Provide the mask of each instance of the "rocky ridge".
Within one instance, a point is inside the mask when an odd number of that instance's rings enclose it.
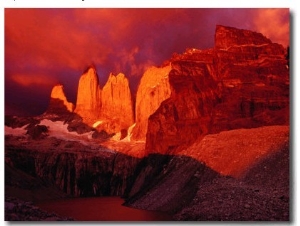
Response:
[[[163,102],[155,113],[149,116],[146,147],[148,153],[174,154],[190,145],[197,139],[206,135],[239,128],[252,128],[269,125],[289,125],[289,71],[285,57],[285,49],[280,45],[271,43],[266,37],[256,33],[217,25],[216,33],[215,48],[207,50],[188,49],[183,55],[176,55],[167,63],[173,65],[168,77],[172,92],[170,98]],[[236,37],[242,36],[241,40]]]
[[[132,100],[128,79],[121,73],[117,75],[110,74],[108,79],[102,90],[99,88],[98,76],[94,67],[90,67],[81,77],[78,86],[77,101],[75,111],[88,126],[111,133],[125,131],[134,124],[132,135],[132,140],[148,140],[156,144],[156,136],[166,147],[152,146],[149,142],[148,146],[150,152],[168,153],[177,148],[179,142],[183,145],[189,145],[198,137],[203,135],[232,129],[257,127],[265,125],[288,124],[289,96],[289,75],[288,62],[286,58],[287,53],[283,46],[272,42],[260,33],[218,25],[216,28],[214,48],[204,50],[188,49],[182,54],[174,54],[172,58],[160,67],[150,67],[142,77],[138,88],[135,104]],[[183,137],[180,141],[174,137]],[[159,122],[160,126],[155,126]]]
[[[176,54],[160,68],[151,68],[145,72],[139,86],[135,108],[135,125],[132,136],[136,143],[131,140],[123,126],[123,116],[118,119],[114,118],[112,111],[120,109],[114,103],[125,97],[127,105],[121,109],[129,109],[130,105],[127,79],[121,74],[110,76],[106,85],[100,90],[97,74],[94,68],[90,68],[82,76],[79,82],[77,104],[75,109],[76,123],[73,118],[65,121],[77,131],[80,119],[90,132],[93,126],[98,130],[96,135],[102,133],[101,129],[120,133],[120,138],[128,137],[121,142],[115,142],[113,135],[103,134],[111,140],[88,147],[76,142],[44,136],[34,141],[18,137],[7,136],[5,149],[6,163],[32,176],[50,181],[66,193],[75,196],[124,195],[128,197],[127,205],[144,209],[166,211],[172,214],[176,220],[289,220],[289,147],[289,72],[285,49],[280,45],[272,42],[262,35],[254,32],[217,25],[215,39],[215,47],[208,50],[188,49],[182,54]],[[36,119],[18,119],[12,118],[10,124],[14,126],[28,123],[37,124]],[[146,139],[146,144],[138,141]],[[114,149],[124,153],[116,153]],[[85,126],[81,131],[86,132]],[[61,99],[58,104],[64,103]]]

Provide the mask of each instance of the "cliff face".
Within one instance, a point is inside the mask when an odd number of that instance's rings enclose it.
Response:
[[[47,113],[63,114],[63,113],[68,112],[73,112],[74,108],[74,104],[70,102],[68,102],[63,89],[63,85],[59,84],[54,86],[51,92],[50,100],[49,105],[47,111]]]
[[[82,117],[84,121],[85,122],[89,124],[93,123],[95,120],[99,118],[101,107],[101,91],[99,85],[98,76],[95,69],[96,68],[90,67],[80,78],[78,86],[77,97],[75,112],[76,113]]]
[[[6,158],[6,163],[12,167],[36,178],[40,178],[50,184],[55,185],[66,194],[77,197],[80,196],[121,196],[125,194],[132,185],[136,168],[141,161],[141,159],[133,157],[101,147],[96,149],[92,149],[77,142],[60,140],[52,138],[45,140],[21,145],[17,139],[7,137],[5,154]],[[56,151],[51,151],[54,147]]]
[[[171,93],[171,90],[169,82],[169,74],[172,69],[173,68],[169,65],[162,68],[151,67],[146,71],[142,77],[138,88],[136,100],[136,109],[135,107],[136,115],[136,124],[133,130],[133,134],[132,138],[136,140],[145,140],[148,124],[148,120],[149,116],[155,112],[163,101],[170,97]]]
[[[281,45],[271,42],[267,39],[256,33],[252,32],[253,36],[247,43],[245,39],[241,45],[239,41],[228,38],[227,45],[227,50],[224,50],[222,45],[217,45],[215,49],[216,66],[218,74],[218,83],[222,88],[222,96],[221,103],[217,105],[214,111],[213,118],[212,132],[218,132],[224,130],[239,128],[249,128],[267,125],[288,124],[289,108],[289,71],[285,57],[286,51]],[[219,33],[223,34],[224,30],[230,30],[226,33],[233,33],[237,29],[217,27],[216,36],[216,43],[224,42],[222,38],[219,42],[220,37]],[[248,37],[252,33],[247,31]],[[228,43],[231,43],[230,47]]]
[[[289,100],[289,73],[284,49],[281,45],[275,44],[260,34],[253,32],[227,27],[218,26],[216,30],[215,49],[203,50],[189,49],[184,54],[173,57],[170,61],[173,70],[169,73],[169,81],[172,92],[170,98],[163,102],[155,113],[149,117],[147,134],[146,151],[150,153],[173,154],[193,143],[196,139],[208,134],[228,130],[242,128],[250,128],[268,125],[288,124]]]
[[[33,142],[23,137],[6,136],[5,149],[6,164],[37,178],[41,178],[59,187],[61,191],[74,196],[128,195],[127,204],[138,208],[165,211],[175,214],[176,220],[289,220],[289,72],[284,48],[257,33],[223,26],[216,26],[215,47],[207,50],[187,49],[183,55],[176,55],[161,68],[153,67],[147,70],[140,81],[136,102],[135,126],[133,130],[133,138],[137,140],[146,140],[145,151],[143,142],[123,142],[107,141],[95,147],[87,137],[88,147],[77,142],[62,140],[51,137],[44,137]],[[124,129],[133,123],[132,103],[128,82],[123,74],[111,75],[101,92],[95,70],[91,67],[81,78],[79,83],[77,105],[74,111],[99,130],[104,129],[114,132]],[[36,124],[35,120],[16,119],[12,118],[5,123],[14,127],[24,126],[29,123]],[[61,89],[52,93],[64,110],[68,108]],[[110,137],[101,131],[97,135]],[[123,131],[119,137],[128,135]],[[78,130],[79,126],[75,123],[74,127]],[[51,105],[53,109],[59,105]]]
[[[108,80],[102,90],[102,96],[101,101],[102,99],[101,119],[103,119],[107,122],[105,127],[103,123],[99,126],[103,126],[106,131],[110,133],[113,132],[118,132],[129,127],[134,123],[133,108],[132,99],[128,79],[121,73],[117,75],[110,74]]]

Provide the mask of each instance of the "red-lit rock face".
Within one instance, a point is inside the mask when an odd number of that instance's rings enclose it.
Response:
[[[122,129],[126,129],[131,126],[134,122],[133,107],[130,89],[128,79],[121,73],[117,75],[110,74],[107,82],[104,86],[102,92],[102,96],[101,101],[102,99],[101,119],[104,119],[107,123],[106,122],[107,127],[105,129],[109,132],[118,132]]]
[[[257,33],[252,31],[234,28],[232,27],[227,27],[219,25],[216,26],[215,39],[215,48],[220,49],[226,49],[233,46],[240,46],[252,44],[253,45],[271,44],[271,41],[260,33]]]
[[[284,48],[280,45],[272,43],[262,35],[249,31],[240,30],[233,28],[218,26],[216,32],[216,48],[204,51],[192,49],[188,50],[182,55],[178,55],[171,59],[172,70],[169,74],[169,80],[172,92],[171,97],[162,103],[156,112],[149,117],[146,147],[148,153],[176,154],[178,150],[190,145],[198,138],[207,134],[234,129],[258,127],[268,125],[288,124],[289,110],[289,72],[286,61]]]
[[[63,85],[59,84],[54,86],[51,92],[50,101],[47,111],[49,113],[62,113],[66,111],[71,112],[73,112],[74,108],[74,107],[73,103],[69,102],[68,102],[63,89]]]
[[[136,114],[136,124],[133,131],[133,139],[140,140],[145,140],[148,124],[148,120],[149,116],[155,112],[163,101],[170,97],[171,91],[169,81],[169,74],[172,68],[169,64],[168,66],[162,67],[163,68],[152,67],[147,70],[142,77],[138,88],[136,100],[136,106],[135,110]]]
[[[82,117],[85,122],[90,124],[92,122],[98,118],[100,114],[101,106],[101,100],[100,102],[101,93],[99,85],[98,78],[95,68],[91,67],[80,77],[80,78],[78,86],[77,99],[76,105],[75,112],[76,113]]]
[[[110,75],[102,91],[99,87],[98,77],[94,68],[89,68],[87,72],[82,75],[79,82],[75,113],[79,114],[85,123],[100,130],[104,129],[109,133],[116,133],[128,128],[135,123],[132,132],[132,140],[147,140],[146,147],[148,153],[175,153],[178,147],[182,148],[190,145],[197,139],[205,135],[233,129],[258,127],[263,126],[288,124],[289,118],[289,70],[287,66],[286,51],[281,45],[273,43],[261,34],[255,32],[217,25],[215,37],[215,48],[206,50],[188,49],[182,55],[176,54],[161,67],[151,67],[144,74],[140,82],[136,97],[135,110],[135,121],[134,119],[132,99],[127,78],[122,74]],[[62,97],[64,104],[66,99]]]

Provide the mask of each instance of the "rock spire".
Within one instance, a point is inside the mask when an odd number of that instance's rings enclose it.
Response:
[[[64,85],[58,84],[54,86],[51,92],[50,101],[47,111],[47,113],[54,113],[59,114],[69,112],[73,112],[74,108],[74,104],[68,101],[65,95],[63,86]]]
[[[89,124],[98,119],[100,114],[101,108],[101,89],[100,91],[98,76],[94,67],[89,67],[87,71],[81,76],[79,81],[77,95],[77,100],[76,105],[75,112],[83,118],[83,121]]]

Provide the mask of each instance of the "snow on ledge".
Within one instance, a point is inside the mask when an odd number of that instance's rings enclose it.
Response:
[[[79,141],[84,144],[88,144],[92,138],[92,135],[93,131],[81,134],[79,134],[75,132],[71,132],[67,130],[68,125],[61,121],[57,121],[53,122],[53,121],[47,119],[43,119],[40,123],[39,125],[44,125],[48,127],[49,132],[49,136],[58,138],[64,140],[75,141]]]
[[[121,142],[129,142],[131,141],[132,131],[136,124],[135,122],[134,124],[129,127],[127,131],[127,135],[124,139],[120,140],[121,136],[121,132],[116,133],[111,139],[111,140]]]
[[[5,127],[5,135],[21,136],[27,135],[26,134],[27,131],[25,129],[28,125],[28,124],[22,127],[14,128],[6,126]]]
[[[104,122],[102,121],[97,121],[91,126],[94,128],[98,127],[97,126],[102,124]]]

